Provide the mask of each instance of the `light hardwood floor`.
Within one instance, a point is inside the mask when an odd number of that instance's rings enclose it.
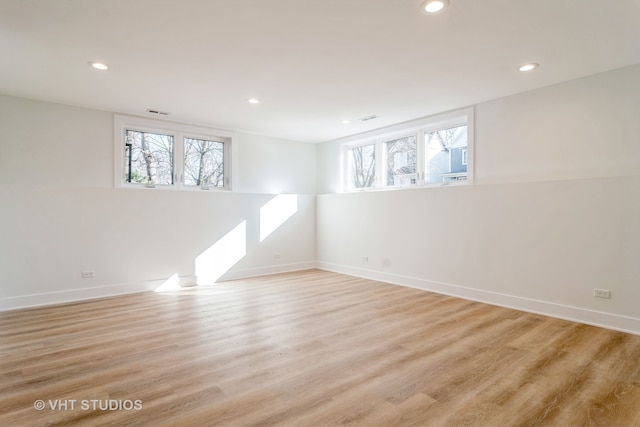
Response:
[[[341,425],[402,426],[640,426],[640,337],[594,327],[411,289],[317,270],[312,270],[163,293],[146,293],[0,314],[0,426],[76,425],[213,426],[283,425],[300,426]],[[132,405],[136,399],[142,402],[142,410],[92,410],[93,404]],[[35,410],[34,401],[44,400],[44,410]],[[67,403],[66,409],[52,409],[50,405]]]

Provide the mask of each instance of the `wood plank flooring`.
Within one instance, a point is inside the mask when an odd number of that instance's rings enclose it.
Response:
[[[82,425],[135,426],[251,426],[255,425],[312,426],[339,425],[380,426],[640,426],[640,337],[580,324],[318,270],[312,270],[163,293],[146,293],[56,306],[0,313],[0,426]],[[33,407],[41,399],[44,410]]]

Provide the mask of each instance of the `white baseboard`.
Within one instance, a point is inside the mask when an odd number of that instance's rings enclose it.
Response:
[[[619,331],[640,335],[640,319],[607,313],[504,294],[394,274],[324,262],[309,261],[303,262],[229,271],[219,281],[234,280],[317,268],[338,273],[389,283],[462,298],[504,307],[563,319]],[[4,298],[0,298],[0,311],[4,311],[50,305],[150,291],[155,290],[168,279],[150,281],[62,291]],[[179,286],[190,286],[195,284],[196,280],[194,276],[179,277]]]
[[[633,334],[640,335],[640,319],[601,312],[570,306],[482,290],[393,274],[336,264],[318,261],[317,268],[328,271],[360,277],[397,285],[405,286],[475,301],[572,321]]]
[[[0,312],[3,311],[59,304],[128,294],[152,291],[165,283],[167,279],[156,280],[134,283],[112,285],[90,288],[85,288],[20,296],[4,298],[0,298]],[[195,283],[195,276],[185,276],[179,278],[179,286],[189,286]]]
[[[253,268],[248,269],[232,270],[224,274],[217,282],[242,279],[253,277],[284,273],[305,270],[312,269],[317,267],[317,261],[308,261],[306,262],[301,262],[277,265],[273,266]]]
[[[4,298],[0,298],[0,312],[18,309],[60,304],[66,303],[135,293],[153,291],[167,282],[168,278],[135,283],[120,284],[89,288],[85,288]],[[233,270],[226,273],[217,281],[226,281],[282,273],[304,270],[316,268],[317,263],[313,261],[302,262],[247,269]],[[184,276],[179,278],[179,287],[192,286],[196,284],[196,276]]]

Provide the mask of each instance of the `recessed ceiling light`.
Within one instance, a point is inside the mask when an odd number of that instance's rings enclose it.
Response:
[[[110,67],[106,64],[101,62],[91,61],[93,62],[89,62],[89,65],[94,68],[100,70],[108,70],[109,68]]]
[[[425,13],[430,14],[434,14],[439,12],[445,8],[448,4],[450,0],[425,0],[421,6],[421,10]]]
[[[527,63],[529,64],[525,64],[519,67],[519,71],[525,72],[530,71],[540,66],[539,65],[538,63]]]
[[[351,123],[351,120],[342,120],[341,123],[343,124],[347,124]]]
[[[252,104],[259,104],[260,102],[261,101],[255,98],[249,98],[247,101]]]

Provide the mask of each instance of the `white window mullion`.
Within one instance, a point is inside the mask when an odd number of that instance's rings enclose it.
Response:
[[[183,187],[183,179],[182,179],[184,168],[184,136],[182,133],[178,133],[175,135],[174,154],[174,174],[175,186],[179,189]]]
[[[475,126],[474,109],[470,109],[467,114],[467,122],[466,120],[467,128],[467,165],[466,163],[467,171],[467,184],[474,184],[475,150]]]
[[[416,183],[417,186],[421,186],[425,184],[426,160],[425,133],[423,129],[418,131],[416,143],[417,147],[417,151],[416,156],[417,156],[416,163],[417,178]]]
[[[382,139],[378,139],[375,143],[376,160],[375,169],[375,187],[382,188],[386,186],[385,180],[384,179],[386,172],[385,162],[386,158],[384,151],[384,143]]]
[[[230,179],[229,175],[230,171],[230,144],[226,141],[223,147],[223,168],[224,172],[223,177],[224,182],[223,185],[224,188],[229,189],[230,187]]]

